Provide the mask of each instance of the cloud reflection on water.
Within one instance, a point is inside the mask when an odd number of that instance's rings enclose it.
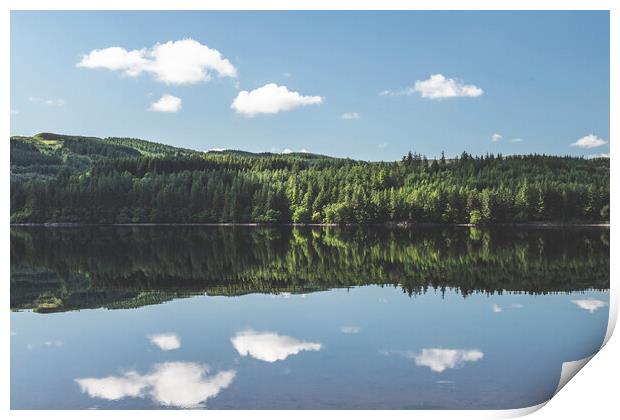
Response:
[[[305,342],[289,336],[280,335],[274,332],[258,332],[251,330],[246,330],[238,333],[231,338],[231,342],[236,350],[242,357],[249,356],[259,360],[271,363],[278,361],[284,360],[290,356],[295,355],[303,351],[318,351],[322,349],[322,343]]]
[[[431,348],[424,348],[421,352],[405,351],[399,351],[383,352],[384,355],[399,355],[409,359],[413,359],[417,366],[422,366],[429,367],[432,371],[440,373],[448,369],[460,367],[467,362],[474,362],[478,361],[484,357],[484,352],[474,349],[453,349]]]
[[[210,376],[208,365],[190,362],[167,362],[154,365],[150,373],[142,375],[134,371],[129,371],[120,376],[111,376],[100,378],[79,378],[75,379],[81,390],[92,397],[110,400],[117,400],[128,397],[150,398],[154,402],[161,405],[185,408],[199,408],[204,407],[207,399],[217,396],[221,390],[226,388],[232,383],[237,373],[233,370],[222,371]]]
[[[588,311],[591,313],[606,306],[606,302],[600,300],[588,298],[586,299],[571,300],[571,302],[575,304],[580,308]]]
[[[158,347],[163,351],[168,351],[178,349],[181,347],[181,342],[177,335],[173,333],[164,333],[160,334],[155,334],[148,336],[150,343]]]

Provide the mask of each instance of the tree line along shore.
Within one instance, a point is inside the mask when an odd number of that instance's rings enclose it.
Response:
[[[219,223],[300,224],[602,224],[609,222],[610,178],[609,159],[538,155],[501,156],[497,155],[473,156],[465,152],[456,157],[431,159],[411,151],[395,162],[368,162],[307,153],[276,154],[235,151],[200,152],[137,139],[84,137],[43,133],[30,137],[11,137],[11,224],[51,223],[114,224],[215,224]]]

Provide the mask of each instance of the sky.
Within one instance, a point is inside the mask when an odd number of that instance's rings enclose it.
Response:
[[[494,153],[600,156],[609,154],[610,113],[609,50],[609,12],[502,12],[237,12],[116,12],[12,11],[11,16],[11,135],[30,135],[47,132],[104,137],[112,136],[140,138],[197,150],[226,149],[281,153],[304,151],[365,160],[397,160],[410,149],[428,156]]]

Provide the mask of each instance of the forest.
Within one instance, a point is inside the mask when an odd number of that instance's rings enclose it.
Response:
[[[153,223],[378,224],[382,223],[485,224],[545,222],[564,223],[598,223],[610,221],[610,159],[533,155],[506,156],[498,155],[473,156],[465,152],[458,156],[430,159],[412,151],[394,162],[373,162],[336,158],[308,153],[277,154],[236,151],[200,152],[132,138],[99,138],[42,133],[31,137],[11,137],[11,223],[78,223],[101,224]]]

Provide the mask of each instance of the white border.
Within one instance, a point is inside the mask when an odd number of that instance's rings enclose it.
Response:
[[[620,34],[617,20],[620,2],[608,0],[563,0],[506,0],[502,1],[480,0],[463,1],[459,0],[414,1],[398,0],[295,0],[234,0],[222,1],[198,0],[152,1],[120,0],[99,1],[59,0],[54,2],[39,0],[4,0],[2,4],[2,16],[0,22],[0,45],[5,59],[0,60],[0,76],[3,83],[3,100],[0,106],[0,129],[4,171],[5,175],[0,182],[5,214],[4,234],[0,240],[4,273],[5,308],[9,306],[10,288],[8,278],[10,262],[9,245],[9,159],[10,89],[10,10],[262,10],[514,10],[610,10],[611,40],[610,80],[611,88],[610,115],[618,115],[618,76],[620,69],[618,65]],[[548,407],[534,415],[538,419],[587,417],[610,418],[617,413],[618,401],[614,378],[620,373],[618,358],[620,347],[617,338],[609,340],[617,319],[618,307],[618,264],[612,256],[611,262],[610,321],[606,337],[606,345],[579,374],[579,380],[569,382],[563,390],[549,402]],[[317,415],[338,418],[374,419],[378,416],[395,419],[416,417],[421,418],[504,418],[520,416],[536,411],[546,404],[516,410],[460,411],[323,411],[319,413],[312,411],[221,411],[205,413],[190,411],[174,412],[174,416],[188,417],[205,416],[229,419],[247,415],[261,419],[288,419],[292,416],[301,419],[313,419]],[[1,384],[2,394],[2,409],[13,418],[32,418],[36,417],[82,419],[86,411],[10,411],[10,351],[9,347],[10,313],[4,309],[2,316],[4,339],[0,350],[4,366]],[[112,415],[119,418],[133,419],[137,417],[162,418],[170,416],[170,412],[156,411],[89,411],[88,416],[94,418],[108,418]],[[616,166],[611,165],[611,218],[616,219],[617,207],[615,181],[620,180]],[[612,150],[617,140],[617,119],[610,118],[610,146]],[[611,254],[613,257],[619,234],[611,230]]]

